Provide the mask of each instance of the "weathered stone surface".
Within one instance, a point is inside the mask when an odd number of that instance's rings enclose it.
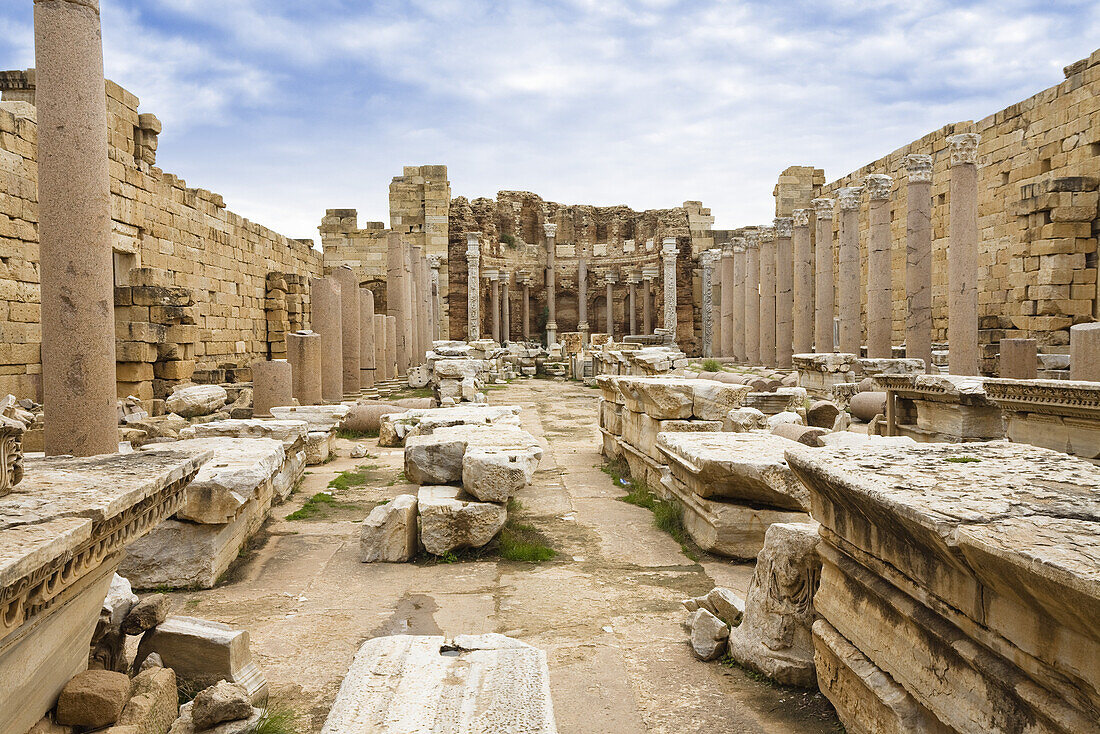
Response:
[[[688,379],[672,377],[618,377],[615,387],[622,396],[622,401],[629,410],[645,414],[654,419],[665,420],[681,419],[722,420],[730,409],[739,407],[748,390],[744,386],[702,379]],[[615,400],[614,390],[609,386],[605,391]]]
[[[305,456],[306,464],[310,466],[314,466],[322,464],[326,462],[331,454],[333,449],[333,434],[328,431],[310,431],[307,435],[305,449]]]
[[[160,656],[165,666],[174,670],[180,682],[192,688],[204,688],[221,680],[239,684],[245,688],[254,704],[267,694],[267,682],[262,673],[252,660],[249,647],[249,636],[247,630],[240,630],[221,623],[189,617],[170,616],[167,620],[143,635],[135,657],[135,664],[140,666],[147,655],[155,652]]]
[[[801,426],[803,425],[803,418],[797,413],[789,411],[784,411],[767,417],[767,427],[774,430],[778,426],[786,424]]]
[[[350,409],[348,405],[334,404],[332,405],[280,406],[270,408],[272,415],[279,420],[305,420],[309,425],[309,431],[330,431],[336,428],[347,415]]]
[[[196,694],[192,703],[191,714],[192,721],[197,729],[204,730],[224,722],[248,719],[252,714],[252,704],[248,693],[242,686],[222,680]]]
[[[228,400],[228,395],[225,389],[218,385],[192,385],[179,388],[172,393],[166,400],[165,407],[168,412],[176,414],[184,418],[190,418],[213,413],[226,404]]]
[[[440,408],[418,409],[384,415],[380,418],[379,446],[394,447],[402,446],[407,436],[413,434],[428,434],[439,428],[462,425],[508,425],[519,426],[518,415],[520,408],[516,406],[462,405],[454,407]]]
[[[128,699],[130,690],[130,680],[125,674],[113,671],[99,670],[88,670],[74,676],[63,688],[57,702],[56,719],[59,724],[84,727],[95,729],[114,724],[118,719]]]
[[[654,460],[663,461],[663,457],[657,447],[657,436],[663,432],[679,432],[683,433],[702,432],[720,432],[722,425],[719,421],[685,420],[661,420],[652,418],[646,414],[625,410],[622,414],[622,439]]]
[[[484,501],[504,503],[514,494],[531,482],[539,461],[532,452],[473,447],[466,450],[462,462],[462,485],[465,491],[480,500]]]
[[[715,587],[706,597],[708,608],[712,610],[717,617],[728,625],[733,626],[739,624],[744,614],[745,604],[744,600],[731,590],[723,587]]]
[[[393,636],[370,639],[361,647],[345,677],[321,734],[349,734],[353,732],[376,732],[380,734],[403,734],[422,731],[456,734],[463,732],[521,732],[525,734],[552,734],[556,732],[545,653],[540,650],[498,634],[458,636],[451,645],[441,636]]]
[[[690,622],[690,641],[693,653],[699,660],[708,661],[716,659],[722,655],[730,633],[729,628],[726,623],[704,608],[698,608],[692,615]]]
[[[1012,442],[1026,443],[1068,453],[1088,459],[1100,459],[1100,383],[1069,380],[1037,380],[991,379],[985,381],[986,396],[1004,412],[1007,436]]]
[[[814,447],[820,447],[824,445],[823,440],[823,436],[827,433],[825,429],[801,425],[796,423],[781,423],[772,428],[772,435],[780,436],[804,445]]]
[[[864,422],[869,422],[875,415],[884,414],[886,406],[886,393],[879,391],[857,393],[851,397],[848,408],[852,416]]]
[[[819,400],[812,403],[807,410],[805,423],[809,426],[828,429],[832,429],[840,412],[840,410],[836,404],[830,401],[823,400]]]
[[[404,494],[394,498],[386,504],[375,507],[362,524],[360,534],[360,561],[365,562],[404,562],[412,559],[418,550],[417,499],[416,495]]]
[[[543,453],[537,439],[516,426],[505,426],[461,425],[435,429],[431,434],[407,437],[404,455],[405,472],[410,481],[423,485],[452,483],[462,481],[462,460],[468,447],[484,448],[510,452],[525,457],[525,461],[539,461]]]
[[[741,664],[785,684],[809,687],[816,686],[811,629],[815,616],[813,601],[820,577],[820,563],[816,550],[819,540],[817,522],[803,523],[777,523],[768,528],[764,546],[758,558],[746,599],[744,619],[731,632],[727,648],[730,656]]]
[[[476,501],[456,486],[422,486],[417,495],[420,523],[420,543],[430,554],[439,555],[465,548],[479,548],[490,542],[503,526],[507,516],[506,506],[494,503]]]
[[[175,672],[171,668],[155,667],[142,670],[131,680],[130,697],[117,722],[116,727],[134,726],[137,734],[165,734],[178,716],[178,692]]]
[[[729,411],[724,420],[722,430],[726,432],[745,432],[756,429],[764,429],[767,425],[767,416],[761,411],[755,408],[743,407]]]
[[[795,510],[808,509],[808,495],[788,467],[784,456],[785,450],[798,444],[783,437],[758,433],[723,433],[663,433],[658,436],[657,447],[667,459],[674,476],[694,493],[703,498],[728,498]]]
[[[222,723],[206,730],[199,729],[192,720],[192,712],[193,703],[189,702],[180,707],[179,712],[180,716],[172,726],[168,734],[226,734],[252,734],[261,720],[264,710],[260,708],[253,708],[250,718]]]
[[[740,407],[744,398],[750,390],[749,386],[729,384],[707,380],[699,380],[693,386],[693,405],[692,409],[693,417],[702,420],[724,420],[729,411]]]
[[[146,630],[151,629],[162,622],[167,618],[169,607],[168,598],[163,594],[152,594],[147,596],[135,605],[126,616],[121,625],[122,632],[128,635],[136,635]]]
[[[280,441],[287,450],[304,443],[309,426],[305,421],[295,420],[251,419],[231,419],[191,425],[179,431],[179,438],[184,439],[207,438],[265,438]]]

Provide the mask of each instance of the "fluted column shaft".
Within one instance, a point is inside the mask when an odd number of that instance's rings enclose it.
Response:
[[[948,256],[948,321],[949,373],[955,375],[979,375],[978,319],[978,293],[977,286],[979,249],[977,148],[981,137],[976,133],[964,133],[947,137],[951,156],[950,179],[950,216]]]
[[[907,306],[905,340],[907,357],[924,359],[926,372],[932,370],[932,335],[931,264],[932,258],[931,189],[932,159],[931,155],[913,154],[905,157],[904,163],[908,172],[906,237],[906,260],[905,283]]]
[[[747,362],[745,309],[746,305],[746,285],[745,278],[747,267],[747,261],[746,242],[744,238],[734,238],[733,251],[733,291],[732,295],[733,305],[731,325],[733,357],[739,362]]]
[[[834,334],[835,291],[833,249],[833,232],[834,200],[826,198],[819,198],[812,201],[815,212],[815,298],[814,321],[814,351],[818,353],[826,353],[835,351]]]
[[[674,340],[678,340],[677,327],[677,299],[676,276],[676,261],[677,251],[675,238],[664,238],[662,246],[664,305],[664,312],[663,327],[672,335]]]
[[[776,244],[775,273],[776,284],[775,295],[775,360],[777,368],[788,369],[792,367],[793,341],[793,278],[792,219],[783,217],[775,219],[775,225],[777,236]]]
[[[398,374],[407,374],[411,344],[409,340],[408,319],[409,300],[407,279],[405,278],[406,268],[407,250],[399,235],[392,232],[387,238],[387,314],[395,318],[395,344],[394,359]]]
[[[792,244],[793,256],[793,350],[796,354],[808,353],[812,350],[813,342],[814,308],[813,261],[809,223],[811,210],[807,209],[798,209],[793,212]]]
[[[720,350],[721,356],[725,358],[735,358],[734,341],[734,303],[736,287],[734,281],[734,252],[732,243],[727,243],[723,248],[719,266],[720,294],[720,301],[719,310],[722,326],[720,338],[721,343]]]
[[[868,220],[867,330],[867,356],[871,358],[892,358],[892,290],[891,229],[889,198],[892,185],[892,177],[881,174],[871,174],[866,177],[865,182],[869,197]]]
[[[637,279],[635,275],[629,282],[628,300],[629,316],[629,331],[630,335],[637,335],[636,302]]]
[[[760,235],[757,231],[746,235],[745,276],[744,280],[745,310],[744,314],[745,324],[745,353],[746,361],[751,365],[757,365],[761,364],[760,353],[760,291],[759,287],[760,267]]]
[[[838,292],[839,346],[840,352],[859,355],[862,340],[861,319],[860,255],[859,240],[859,209],[863,186],[842,187],[838,192],[838,197],[840,212],[838,238]]]

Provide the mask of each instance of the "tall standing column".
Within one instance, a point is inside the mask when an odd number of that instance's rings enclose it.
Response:
[[[107,121],[98,0],[34,0],[38,174],[38,219],[41,296],[41,353],[43,396],[47,414],[44,437],[45,454],[85,456],[118,452],[110,185],[107,142]]]
[[[653,328],[654,284],[658,275],[658,268],[655,266],[644,266],[642,278],[643,286],[642,290],[643,312],[643,333],[647,335],[653,335]]]
[[[342,301],[341,287],[338,281],[331,277],[311,279],[311,321],[313,328],[320,336],[322,399],[327,402],[339,402],[344,398],[343,379],[343,352]]]
[[[775,227],[766,227],[761,230],[761,244],[759,252],[760,282],[760,318],[759,347],[761,363],[768,367],[776,367],[776,260],[777,240]]]
[[[501,344],[505,343],[511,340],[511,328],[510,289],[511,271],[501,271],[502,293],[502,335]]]
[[[732,333],[732,356],[739,362],[747,361],[746,352],[745,304],[746,304],[745,286],[746,258],[746,238],[737,236],[732,238],[731,244],[733,265],[732,294],[732,317],[729,328]]]
[[[376,358],[375,351],[374,303],[373,292],[362,287],[359,291],[360,319],[360,384],[361,388],[373,387],[375,380]]]
[[[833,249],[833,222],[835,210],[834,200],[829,198],[816,198],[811,203],[815,212],[815,300],[814,323],[814,351],[818,353],[835,352],[834,333],[835,291]]]
[[[793,342],[793,313],[794,309],[793,292],[793,251],[792,247],[793,221],[790,217],[775,218],[775,226],[777,238],[775,264],[776,284],[775,307],[776,311],[775,328],[775,358],[777,367],[783,369],[792,368]]]
[[[678,251],[676,247],[676,239],[672,237],[663,238],[661,255],[663,263],[664,314],[663,326],[672,336],[674,341],[678,341],[677,324],[677,305],[676,260]]]
[[[392,380],[398,376],[397,353],[397,321],[395,316],[385,315],[385,346],[387,357],[386,369],[387,379]]]
[[[605,330],[610,340],[614,341],[614,317],[613,294],[613,286],[617,279],[614,274],[608,273],[605,279],[606,292],[605,299],[606,308],[605,309]]]
[[[291,365],[292,394],[300,405],[317,405],[322,403],[322,379],[321,338],[319,334],[309,331],[299,331],[287,334],[287,360]]]
[[[581,334],[582,344],[587,345],[589,340],[589,334],[590,328],[587,317],[588,313],[587,278],[587,261],[582,242],[578,258],[578,311],[579,317],[578,326],[578,330]]]
[[[932,365],[932,320],[931,277],[932,248],[931,199],[932,156],[924,154],[909,154],[903,160],[908,174],[906,235],[906,259],[905,286],[907,301],[907,309],[905,333],[906,357],[924,359],[926,372],[930,372]]]
[[[374,378],[376,382],[389,379],[387,362],[391,361],[387,356],[386,322],[384,314],[375,313],[373,318],[374,332],[375,356],[375,363]]]
[[[718,271],[720,285],[720,299],[719,310],[722,327],[720,337],[720,347],[719,351],[722,357],[729,358],[735,358],[734,341],[734,300],[735,296],[734,269],[734,250],[732,242],[723,243]]]
[[[331,276],[340,284],[341,298],[341,307],[340,320],[342,335],[342,381],[344,397],[357,397],[361,390],[360,380],[361,362],[361,313],[360,309],[358,279],[350,266],[343,265],[333,270]]]
[[[416,262],[417,278],[419,285],[419,300],[417,306],[417,312],[419,319],[420,346],[418,352],[418,362],[423,364],[427,353],[432,347],[432,317],[430,279],[427,257],[422,250]]]
[[[892,291],[891,221],[889,201],[893,180],[890,176],[882,174],[870,174],[863,179],[869,197],[868,222],[867,330],[867,356],[871,358],[890,358],[892,354],[892,312],[893,308]]]
[[[793,352],[797,354],[809,353],[812,349],[813,339],[813,320],[814,306],[812,250],[809,225],[810,209],[797,209],[793,211],[792,224],[793,276]]]
[[[407,329],[405,328],[408,303],[407,285],[405,275],[406,249],[398,234],[392,233],[387,236],[387,315],[394,317],[396,342],[392,353],[398,374],[406,374],[409,364],[410,344],[406,341]]]
[[[544,226],[547,250],[546,252],[547,262],[545,276],[548,310],[548,319],[546,327],[547,346],[557,342],[556,301],[556,245],[555,241],[557,228],[557,224],[546,222]]]
[[[744,317],[745,329],[745,349],[746,361],[751,365],[761,364],[759,339],[760,335],[760,293],[759,288],[761,235],[759,231],[751,230],[746,232],[746,250],[744,283],[745,307]]]
[[[419,286],[416,276],[415,262],[420,249],[407,242],[405,248],[406,311],[407,347],[408,364],[410,368],[418,365],[422,358],[418,356],[420,342],[418,305],[419,299]]]
[[[481,277],[480,272],[480,247],[479,240],[480,232],[469,232],[467,236],[467,252],[466,250],[468,275],[467,298],[467,341],[475,341],[481,339],[480,290]]]
[[[838,294],[839,344],[840,352],[859,355],[862,340],[861,325],[860,251],[859,242],[859,209],[863,186],[858,186],[842,187],[837,191],[840,214],[838,236]]]
[[[491,313],[490,317],[491,337],[494,341],[499,343],[501,334],[499,287],[499,272],[495,270],[487,270],[484,275],[489,282],[490,292],[490,309]]]
[[[715,353],[713,321],[714,314],[713,287],[715,262],[717,258],[713,251],[708,250],[701,253],[700,260],[702,269],[701,288],[702,312],[701,316],[702,336],[702,353],[705,358],[713,357]]]
[[[442,339],[440,297],[440,270],[442,263],[442,257],[438,255],[428,255],[428,265],[430,270],[429,283],[429,291],[431,303],[432,324],[431,335],[432,341]]]
[[[955,375],[979,375],[978,320],[978,297],[977,284],[979,247],[977,149],[981,136],[975,132],[948,136],[947,141],[950,151],[950,215],[948,258],[948,319],[949,373]]]
[[[631,272],[628,277],[628,304],[629,314],[628,323],[630,335],[637,335],[636,291],[640,279],[637,272]]]
[[[517,280],[522,286],[521,302],[522,320],[522,335],[525,342],[530,340],[530,276],[526,273],[517,274]]]

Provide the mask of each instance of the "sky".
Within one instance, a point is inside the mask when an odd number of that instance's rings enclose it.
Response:
[[[774,214],[773,186],[779,173],[790,164],[820,166],[832,180],[950,122],[983,117],[1063,80],[1062,68],[1100,48],[1100,3],[1095,0],[811,0],[544,0],[100,0],[106,75],[141,98],[141,110],[162,120],[157,165],[195,186],[222,193],[230,209],[291,237],[315,237],[325,208],[358,208],[360,221],[388,221],[388,184],[407,165],[446,164],[453,196],[494,196],[498,190],[528,190],[557,202],[661,209],[697,199],[712,209],[717,229],[769,222]],[[33,65],[32,0],[7,0],[0,11],[0,69],[22,69]]]

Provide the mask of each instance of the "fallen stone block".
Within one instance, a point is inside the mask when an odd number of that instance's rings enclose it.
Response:
[[[431,434],[410,436],[406,440],[404,459],[405,474],[411,482],[422,485],[455,483],[462,481],[463,458],[469,446],[508,452],[513,455],[522,457],[524,462],[534,461],[536,466],[542,455],[542,448],[532,435],[517,427],[505,425],[460,425],[435,429]]]
[[[832,429],[840,412],[839,408],[834,402],[823,400],[818,400],[811,404],[807,410],[806,419],[806,424],[809,426],[828,429]]]
[[[213,413],[226,404],[228,400],[228,394],[224,388],[219,385],[193,385],[178,388],[166,399],[165,407],[168,412],[176,414],[184,418],[190,418],[206,415]]]
[[[490,542],[502,528],[507,518],[507,508],[500,504],[476,501],[456,486],[424,486],[419,489],[417,497],[420,524],[420,544],[429,553],[439,556],[461,549],[482,547]]]
[[[545,652],[518,641],[496,634],[459,636],[450,644],[441,636],[419,636],[405,635],[373,638],[362,645],[344,678],[321,734],[349,734],[353,732],[374,732],[378,734],[405,734],[412,732],[513,732],[527,734],[552,734],[556,732]]]
[[[705,661],[715,660],[722,655],[730,633],[729,627],[720,619],[705,608],[699,608],[692,615],[690,622],[690,641],[693,653],[699,659]]]
[[[463,425],[508,425],[519,426],[518,415],[521,409],[517,406],[464,405],[448,408],[436,408],[413,410],[387,414],[380,418],[379,445],[386,447],[402,447],[407,436],[427,434],[439,428]]]
[[[179,437],[183,439],[206,438],[265,438],[280,441],[286,450],[301,446],[305,441],[309,426],[305,421],[297,420],[249,419],[231,419],[200,424],[189,425],[179,431]]]
[[[204,730],[198,728],[192,718],[193,703],[189,702],[180,707],[180,715],[167,734],[220,734],[254,734],[264,713],[262,708],[253,708],[251,716],[246,719],[225,722]]]
[[[779,413],[768,416],[767,421],[767,427],[774,430],[777,426],[785,424],[791,424],[799,426],[803,425],[803,419],[799,414],[792,411],[784,411]]]
[[[158,593],[149,595],[137,603],[126,616],[121,625],[121,631],[128,635],[137,635],[156,626],[167,619],[169,605],[167,596]]]
[[[137,734],[161,734],[167,732],[178,716],[178,692],[175,672],[169,668],[158,667],[142,670],[132,680],[130,686],[130,697],[116,723],[116,728],[131,726],[137,728]]]
[[[129,697],[130,689],[130,679],[123,673],[104,670],[88,670],[76,675],[63,687],[57,702],[56,719],[59,724],[95,729],[111,725],[117,721]]]
[[[192,702],[191,717],[196,728],[204,730],[227,721],[236,721],[249,718],[252,714],[253,706],[247,691],[239,685],[221,680],[196,694]]]
[[[532,452],[490,448],[468,447],[462,459],[462,486],[466,492],[482,501],[505,503],[513,495],[532,481],[534,473],[538,465],[538,460]]]
[[[279,406],[271,408],[272,417],[279,420],[305,420],[309,426],[309,431],[331,431],[337,428],[350,411],[350,407],[342,404],[335,404],[331,405]]]
[[[310,431],[307,435],[305,450],[305,460],[307,465],[314,466],[322,464],[326,462],[332,454],[334,441],[334,436],[327,431]]]
[[[794,423],[782,423],[773,427],[771,431],[773,435],[780,436],[804,445],[812,447],[820,447],[825,445],[822,439],[827,432],[825,429],[801,425]]]
[[[418,549],[417,496],[405,493],[394,498],[386,504],[375,507],[362,524],[360,534],[360,560],[365,563],[370,562],[406,562],[414,557]]]
[[[735,626],[740,623],[744,613],[745,604],[744,600],[730,589],[722,587],[716,587],[706,597],[708,608],[713,610],[715,615],[728,625]]]
[[[767,416],[761,411],[755,408],[743,407],[728,412],[723,421],[722,431],[740,433],[758,429],[765,429],[767,425]]]

